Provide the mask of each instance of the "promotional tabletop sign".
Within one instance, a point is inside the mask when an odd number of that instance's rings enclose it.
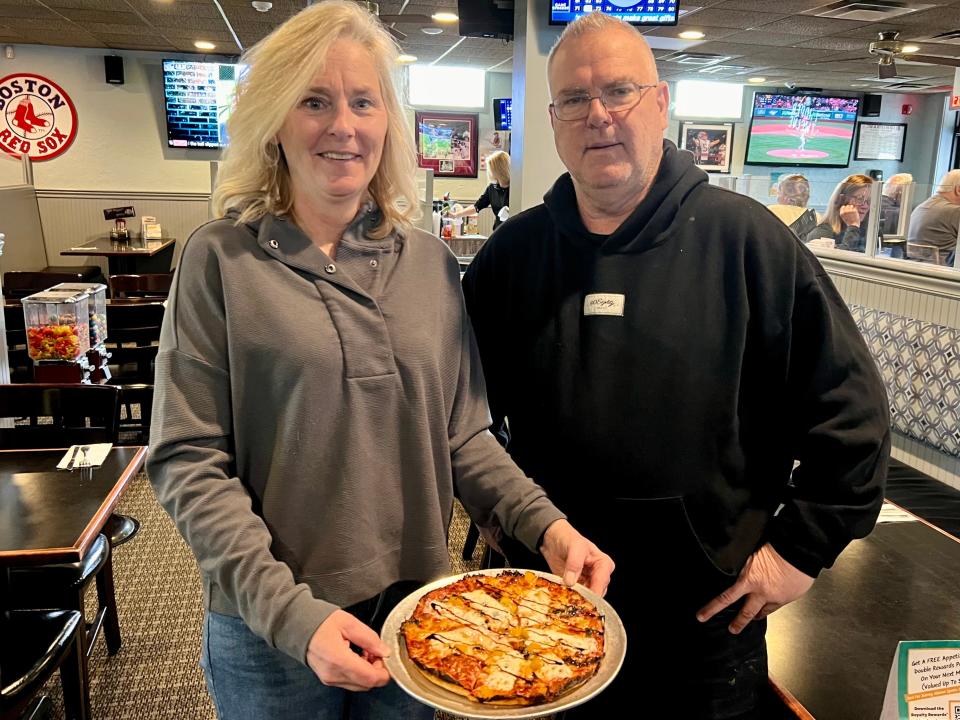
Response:
[[[125,207],[108,208],[103,210],[104,218],[106,220],[114,220],[124,218],[136,217],[136,213],[133,206],[123,206]]]
[[[918,720],[925,719],[960,720],[960,640],[938,641],[900,641],[891,668],[880,720]]]
[[[75,138],[77,130],[77,114],[74,104],[66,92],[54,82],[44,77],[29,73],[16,73],[0,79],[0,149],[16,157],[27,155],[34,161],[42,161],[54,158],[66,151]]]

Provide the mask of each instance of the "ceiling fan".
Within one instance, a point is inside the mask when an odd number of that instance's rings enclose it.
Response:
[[[379,11],[379,3],[366,0],[362,0],[358,3],[374,15],[378,17],[384,27],[393,37],[399,41],[405,40],[407,35],[393,27],[394,24],[398,23],[419,25],[423,27],[438,27],[430,16],[419,14],[399,14],[393,15],[381,14]]]
[[[899,30],[879,31],[877,40],[869,44],[868,50],[871,55],[878,57],[878,79],[882,80],[898,77],[896,63],[898,59],[908,63],[960,67],[960,58],[954,57],[927,55],[905,52],[904,48],[908,45],[899,40]],[[824,60],[807,63],[811,65],[815,64],[862,61],[858,58],[842,60]]]

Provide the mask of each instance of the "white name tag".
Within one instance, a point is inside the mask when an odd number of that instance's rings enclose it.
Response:
[[[583,312],[585,316],[594,315],[623,316],[624,312],[625,296],[622,294],[597,293],[586,295],[584,302],[584,310]]]

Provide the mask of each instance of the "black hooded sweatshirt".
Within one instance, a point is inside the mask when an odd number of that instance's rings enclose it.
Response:
[[[495,427],[507,415],[510,434],[509,451],[521,468],[543,487],[579,530],[598,542],[623,545],[639,527],[656,522],[667,523],[657,553],[667,553],[681,541],[705,554],[711,567],[728,577],[738,572],[749,555],[767,540],[789,562],[812,577],[831,565],[849,541],[870,533],[880,509],[889,449],[888,407],[880,375],[846,306],[818,261],[777,218],[751,199],[710,185],[687,153],[665,140],[663,160],[649,194],[615,232],[607,236],[591,234],[583,225],[570,175],[560,176],[541,204],[515,216],[494,233],[466,272],[464,292],[481,353]],[[616,560],[625,548],[609,547]]]

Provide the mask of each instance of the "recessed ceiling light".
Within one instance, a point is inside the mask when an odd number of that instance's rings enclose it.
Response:
[[[919,51],[920,47],[916,45],[906,45],[902,47],[901,53],[915,53]]]
[[[194,45],[197,49],[204,50],[212,50],[216,47],[214,43],[207,41],[195,41]]]
[[[452,12],[436,12],[431,15],[431,19],[436,22],[449,23],[457,22],[459,18],[457,14]]]
[[[439,27],[433,26],[424,26],[420,28],[422,33],[429,35],[437,35],[442,33],[443,29]]]
[[[690,30],[679,33],[679,38],[690,40],[695,40],[702,39],[706,36],[703,32]]]
[[[397,62],[404,64],[408,64],[416,62],[418,60],[417,56],[409,54],[402,54],[397,57]]]
[[[766,81],[766,77],[751,77],[747,79],[748,83],[762,83]]]

